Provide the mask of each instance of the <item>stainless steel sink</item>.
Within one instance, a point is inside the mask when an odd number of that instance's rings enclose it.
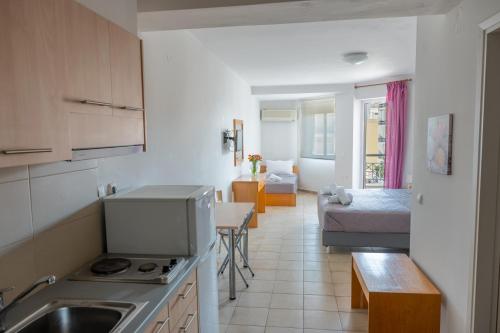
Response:
[[[7,330],[7,333],[15,332],[26,333],[36,332],[59,333],[83,333],[89,332],[96,333],[121,332],[137,314],[144,307],[145,303],[114,302],[108,301],[82,300],[57,300],[43,306],[13,327]]]

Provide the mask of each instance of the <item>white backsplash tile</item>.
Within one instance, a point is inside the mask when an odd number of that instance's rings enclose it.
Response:
[[[97,168],[97,160],[87,160],[83,161],[75,161],[73,162],[63,161],[52,163],[36,165],[29,166],[30,176],[32,178],[42,177],[47,176],[53,175],[84,170],[93,169]]]
[[[31,194],[33,218],[33,225],[36,233],[64,220],[98,200],[97,193],[97,169],[85,170],[35,178],[31,179]]]
[[[2,248],[24,239],[32,237],[33,232],[31,217],[29,183],[28,180],[23,180],[19,181],[11,182],[0,184],[0,224],[1,228],[0,237],[0,248]]]
[[[28,179],[28,167],[26,166],[22,166],[20,167],[16,167],[0,168],[0,184],[19,180]]]

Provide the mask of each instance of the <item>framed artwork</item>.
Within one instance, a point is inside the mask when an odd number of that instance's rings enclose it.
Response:
[[[234,166],[237,166],[242,164],[244,157],[244,153],[243,130],[243,122],[242,120],[234,119],[233,122],[234,144]]]
[[[453,130],[453,114],[441,115],[443,116],[432,117],[428,119],[427,148],[427,162],[428,168],[431,172],[441,174],[448,175],[452,175],[452,152]]]

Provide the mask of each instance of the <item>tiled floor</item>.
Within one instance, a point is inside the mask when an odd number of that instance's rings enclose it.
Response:
[[[328,253],[322,245],[316,205],[316,196],[308,193],[299,193],[297,207],[266,207],[266,214],[259,214],[259,228],[250,230],[249,250],[250,264],[255,273],[255,277],[248,280],[250,285],[247,290],[238,275],[237,284],[237,300],[230,301],[228,295],[228,271],[219,280],[219,289],[220,305],[219,310],[220,332],[235,333],[292,333],[367,332],[367,312],[363,310],[350,310],[350,280],[351,258],[349,252],[334,249],[333,253]],[[220,255],[221,259],[225,254],[223,250]],[[249,276],[247,269],[244,275]]]

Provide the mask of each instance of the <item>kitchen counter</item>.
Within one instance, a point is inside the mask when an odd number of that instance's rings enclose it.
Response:
[[[167,285],[157,284],[123,283],[101,282],[73,281],[65,279],[41,290],[17,305],[6,315],[6,326],[11,327],[31,314],[46,304],[57,299],[77,299],[109,301],[126,302],[147,302],[144,307],[123,330],[124,333],[138,332],[142,332],[151,321],[155,319],[158,313],[169,301],[174,292],[196,267],[199,261],[199,257],[191,257],[186,265],[173,282]]]

